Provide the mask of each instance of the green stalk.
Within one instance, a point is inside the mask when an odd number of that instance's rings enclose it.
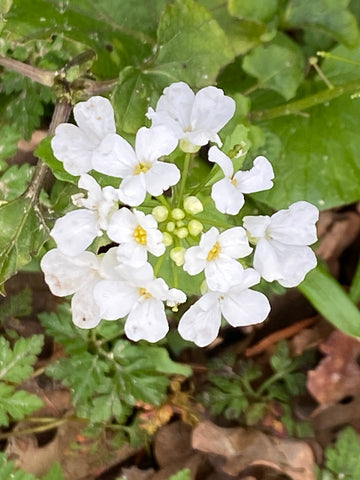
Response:
[[[360,90],[360,80],[357,80],[346,83],[342,85],[334,86],[334,88],[320,91],[314,94],[298,100],[276,107],[260,111],[254,111],[249,113],[249,120],[254,123],[281,117],[286,115],[301,114],[301,112],[317,105],[323,104],[341,96],[346,93],[354,93]]]
[[[180,186],[179,193],[177,197],[176,205],[180,208],[182,202],[185,189],[186,182],[189,171],[191,157],[191,153],[186,153],[184,161],[184,165],[181,177],[181,181]]]

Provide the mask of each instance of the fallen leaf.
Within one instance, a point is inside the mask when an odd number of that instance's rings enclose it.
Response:
[[[251,476],[261,480],[271,477],[274,472],[281,473],[286,480],[315,480],[313,452],[310,447],[304,442],[291,439],[282,439],[268,435],[255,429],[233,428],[221,428],[211,422],[207,421],[198,425],[193,432],[192,442],[193,448],[214,455],[219,455],[225,457],[225,462],[222,467],[223,471],[230,475],[242,477]]]

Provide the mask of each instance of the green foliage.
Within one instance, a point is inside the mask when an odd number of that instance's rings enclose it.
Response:
[[[190,480],[191,478],[191,473],[190,469],[186,468],[173,475],[168,479],[170,480]]]
[[[222,414],[229,419],[236,419],[247,425],[253,425],[258,423],[273,410],[274,402],[282,412],[280,419],[285,426],[289,434],[300,436],[312,435],[312,430],[309,423],[303,422],[298,422],[294,419],[292,407],[294,397],[305,392],[305,375],[299,371],[305,361],[303,357],[291,357],[286,342],[279,342],[275,352],[270,358],[270,365],[273,372],[268,378],[262,379],[263,374],[261,368],[250,360],[237,362],[234,355],[229,356],[214,360],[209,367],[208,380],[211,386],[204,394],[203,401],[209,407],[213,416]]]
[[[39,479],[32,474],[28,473],[21,469],[16,468],[14,462],[7,459],[6,454],[0,451],[0,480],[59,480],[64,480],[65,478],[62,472],[60,465],[56,463],[52,466],[48,473],[43,476]]]
[[[360,476],[360,465],[359,461],[360,449],[360,443],[358,434],[351,427],[347,427],[341,432],[336,441],[334,446],[327,448],[325,452],[325,468],[318,475],[318,480],[334,480],[338,479],[349,480],[357,480]]]
[[[178,374],[187,376],[191,375],[191,368],[177,363],[171,360],[166,348],[144,344],[133,344],[127,340],[119,339],[123,334],[123,329],[118,322],[103,322],[91,332],[79,329],[73,325],[68,304],[59,305],[58,313],[43,313],[39,317],[48,334],[53,336],[55,340],[63,345],[71,357],[61,359],[47,368],[47,373],[54,378],[61,380],[63,384],[71,388],[73,394],[72,401],[77,410],[78,415],[89,420],[93,424],[106,424],[115,419],[117,423],[124,424],[132,413],[136,403],[140,401],[158,406],[166,400],[166,394],[169,383],[168,375]]]
[[[9,297],[1,304],[0,309],[0,324],[3,324],[9,317],[13,317],[17,318],[31,314],[32,300],[32,290],[28,287],[20,292]]]
[[[34,167],[26,163],[25,163],[20,166],[14,165],[7,169],[0,177],[0,201],[10,201],[15,199],[24,193],[32,176],[34,171]]]
[[[20,420],[42,407],[43,403],[40,398],[23,390],[16,390],[16,385],[30,377],[33,372],[33,365],[36,360],[36,356],[40,353],[43,343],[43,336],[39,335],[35,335],[29,338],[19,338],[11,349],[9,342],[4,337],[0,337],[0,424],[8,427],[10,419],[16,420]]]

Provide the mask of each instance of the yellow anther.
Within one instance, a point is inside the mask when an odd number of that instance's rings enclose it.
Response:
[[[141,287],[140,289],[139,287],[139,292],[140,296],[142,296],[146,299],[150,299],[152,297],[151,293],[147,291],[145,287]]]
[[[147,233],[139,224],[134,231],[133,235],[136,242],[142,245],[146,245],[147,241]]]
[[[151,163],[143,162],[145,163],[140,163],[135,166],[134,171],[134,175],[138,175],[141,173],[146,173],[150,168],[151,170],[152,165]]]
[[[221,250],[220,246],[218,242],[217,241],[209,252],[208,256],[207,257],[207,261],[211,261],[216,259],[219,255]]]
[[[238,182],[236,182],[238,181],[234,178],[231,179],[231,184],[235,186],[236,187]]]

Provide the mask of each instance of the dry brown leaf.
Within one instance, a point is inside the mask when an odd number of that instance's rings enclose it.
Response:
[[[155,438],[154,449],[155,457],[159,466],[164,467],[170,464],[170,465],[185,457],[190,456],[193,452],[191,444],[191,432],[192,430],[190,426],[180,421],[178,421],[166,425],[160,428]]]
[[[360,342],[354,338],[347,335],[336,329],[324,343],[320,345],[320,349],[326,356],[319,364],[316,369],[308,372],[307,388],[312,395],[322,406],[334,404],[348,396],[357,393],[360,387],[360,368],[357,362],[357,359],[360,353]]]
[[[260,479],[265,478],[264,471],[281,473],[290,480],[315,480],[313,455],[311,449],[305,442],[289,439],[282,439],[268,435],[256,430],[240,428],[221,428],[208,421],[200,424],[194,429],[192,441],[194,448],[207,453],[225,457],[225,462],[222,468],[225,473],[235,476],[253,476]],[[259,477],[259,469],[262,473]]]

